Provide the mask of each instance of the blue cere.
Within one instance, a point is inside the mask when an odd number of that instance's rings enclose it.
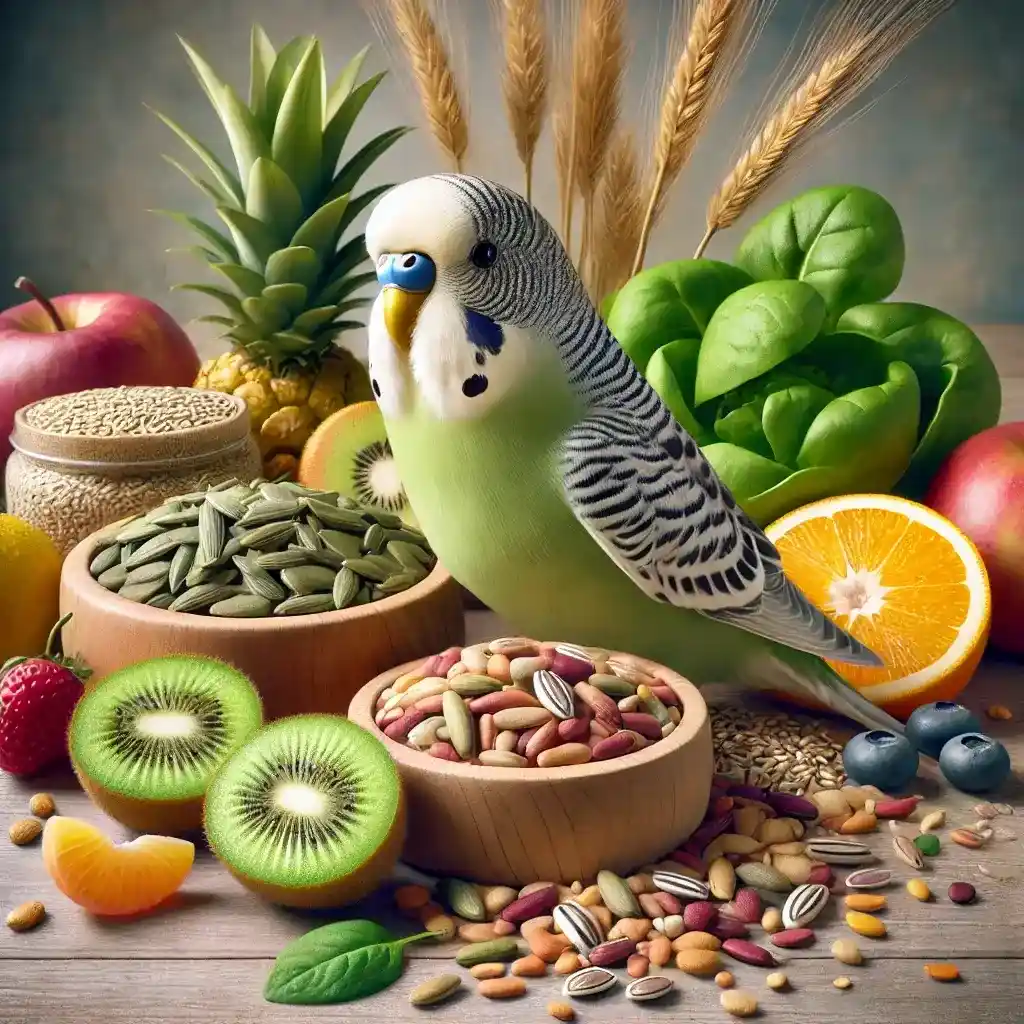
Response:
[[[434,285],[436,278],[436,268],[432,260],[423,254],[415,253],[403,253],[401,254],[383,254],[378,260],[376,273],[378,282],[382,286],[392,285],[409,292],[428,292]]]
[[[492,355],[500,353],[504,343],[503,329],[491,319],[471,309],[466,309],[468,339],[476,347],[483,350]]]

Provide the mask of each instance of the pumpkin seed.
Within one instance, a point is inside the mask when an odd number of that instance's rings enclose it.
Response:
[[[125,580],[126,585],[146,584],[157,581],[162,584],[167,579],[171,563],[167,561],[155,561],[142,566],[127,573]]]
[[[485,675],[479,675],[471,673],[464,673],[453,678],[449,684],[449,688],[463,698],[481,696],[501,690],[504,685],[501,680],[495,679]]]
[[[235,592],[231,587],[215,583],[208,583],[187,589],[179,595],[175,599],[169,607],[170,611],[195,611],[208,608],[214,604],[229,597],[234,596]]]
[[[642,917],[641,909],[636,897],[625,881],[613,872],[606,870],[598,872],[596,879],[604,905],[618,918],[638,918]]]
[[[304,523],[297,523],[295,528],[296,538],[300,546],[306,549],[315,551],[319,550],[323,547],[323,543],[314,528]]]
[[[517,958],[520,954],[520,947],[518,941],[513,938],[501,938],[492,940],[470,944],[461,948],[456,954],[455,960],[461,967],[468,968],[484,963],[508,961]]]
[[[102,572],[97,579],[97,582],[107,590],[116,591],[120,589],[124,584],[126,580],[128,571],[123,564],[120,563]]]
[[[435,977],[421,983],[409,994],[409,1003],[414,1006],[431,1006],[451,997],[462,985],[461,979],[458,975],[448,974]]]
[[[217,561],[220,557],[227,540],[227,531],[224,518],[211,504],[204,502],[200,508],[199,519],[199,544],[196,558],[198,562],[204,565],[209,565]]]
[[[242,618],[258,618],[270,616],[274,604],[269,600],[255,594],[239,594],[220,601],[210,606],[209,611],[211,615],[219,617]]]
[[[300,596],[323,592],[332,592],[336,574],[331,569],[321,566],[304,566],[281,570],[280,576],[283,583],[296,595]]]
[[[272,522],[246,531],[238,536],[239,545],[243,548],[267,549],[289,540],[294,534],[295,524],[291,522]]]
[[[372,520],[383,527],[391,529],[396,529],[402,527],[408,529],[408,527],[398,515],[376,507],[371,505],[366,505],[362,510],[363,515],[367,518]]]
[[[189,525],[193,525],[198,523],[200,516],[200,510],[194,507],[177,511],[173,511],[149,520],[152,523],[162,527]]]
[[[463,699],[453,690],[447,690],[442,695],[442,711],[446,726],[449,731],[451,744],[464,760],[472,758],[476,751],[477,732],[473,718]]]
[[[360,538],[354,534],[331,530],[325,530],[320,533],[321,539],[326,546],[344,558],[358,558],[362,553],[362,546]]]
[[[281,551],[259,553],[254,562],[259,568],[269,570],[277,570],[313,564],[313,553],[304,549],[291,548]]]
[[[365,532],[362,543],[364,548],[368,551],[374,553],[378,553],[383,549],[385,542],[384,528],[377,523],[373,523]]]
[[[300,512],[300,506],[298,501],[294,499],[283,501],[271,501],[261,500],[253,503],[247,510],[244,516],[239,520],[239,524],[248,528],[255,527],[271,523],[279,523],[293,518]]]
[[[309,497],[300,499],[304,505],[326,525],[349,531],[357,531],[360,535],[364,534],[367,528],[367,523],[361,514],[329,504],[323,501]]]
[[[143,603],[163,590],[164,583],[162,579],[136,584],[128,584],[122,587],[118,594],[128,600]]]
[[[625,680],[614,675],[596,674],[589,677],[589,683],[607,695],[620,699],[636,695],[636,686]]]
[[[119,544],[116,543],[101,550],[92,560],[89,567],[90,573],[93,577],[98,577],[107,570],[119,564],[120,560],[120,553],[121,549]]]
[[[171,560],[168,576],[168,588],[173,595],[177,595],[186,584],[186,579],[192,569],[197,548],[191,545],[180,545],[176,550]]]
[[[255,563],[241,556],[237,556],[232,560],[239,571],[246,586],[253,595],[271,602],[276,602],[285,599],[288,591],[279,583],[264,569]]]
[[[448,880],[445,889],[446,900],[449,907],[455,915],[471,922],[483,922],[487,915],[485,906],[480,893],[475,886],[462,880],[453,878]]]
[[[246,507],[239,498],[230,492],[218,492],[210,491],[205,496],[205,502],[226,518],[237,521],[241,519],[246,513]]]
[[[408,572],[406,573],[396,573],[389,576],[379,585],[379,591],[384,594],[390,595],[401,592],[408,589],[413,586],[424,578],[422,574]]]
[[[316,594],[298,595],[288,598],[276,606],[273,611],[273,615],[295,615],[321,613],[335,610],[333,598],[330,594]]]
[[[311,564],[316,564],[326,566],[336,572],[340,570],[344,565],[345,559],[336,552],[325,547],[319,550],[307,552],[312,556],[312,560]]]
[[[746,885],[775,892],[789,892],[793,887],[792,883],[781,871],[766,864],[754,862],[740,864],[736,868],[736,874]]]
[[[360,585],[360,577],[350,569],[342,567],[336,574],[332,590],[333,601],[336,609],[341,610],[347,607],[353,603],[358,593]]]
[[[365,558],[345,559],[344,567],[349,569],[357,573],[366,579],[378,582],[382,582],[387,579],[389,574],[371,561]]]
[[[271,482],[263,482],[258,485],[257,490],[262,498],[269,501],[294,501],[296,496],[287,488],[279,484]]]
[[[145,603],[150,606],[166,610],[174,600],[174,595],[165,591],[163,591],[146,600]]]
[[[145,542],[137,549],[131,555],[124,564],[129,571],[153,561],[159,560],[172,553],[182,541],[175,536],[176,530],[153,538]],[[191,533],[198,543],[198,529],[192,528]]]
[[[160,535],[166,531],[159,525],[142,521],[136,521],[118,533],[115,538],[118,544],[124,544],[145,541]]]
[[[143,517],[143,521],[147,523],[153,523],[164,516],[180,511],[183,506],[181,502],[175,499],[168,499],[162,504],[146,513]]]

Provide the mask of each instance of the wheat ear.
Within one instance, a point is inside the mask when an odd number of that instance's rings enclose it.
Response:
[[[468,126],[452,66],[440,32],[423,0],[386,0],[392,23],[405,52],[431,133],[457,173],[462,171],[468,146]]]
[[[635,141],[631,133],[619,132],[612,141],[600,180],[593,246],[589,252],[588,280],[592,297],[597,304],[609,292],[621,286],[630,275],[631,263],[641,229],[644,210],[641,187],[641,176]]]
[[[626,57],[624,34],[625,0],[583,0],[577,33],[575,82],[576,99],[574,172],[575,184],[583,203],[579,265],[583,266],[592,238],[595,198],[603,166],[619,115],[620,89]]]
[[[502,28],[505,61],[502,82],[503,95],[508,119],[515,140],[517,152],[524,169],[526,199],[532,202],[533,168],[535,152],[547,109],[548,91],[548,51],[542,0],[500,0],[503,9]]]
[[[653,173],[632,268],[633,275],[642,268],[651,233],[663,210],[668,193],[689,159],[698,136],[707,119],[719,72],[727,69],[724,57],[728,42],[746,0],[698,0],[685,43],[666,84],[657,126],[652,163]]]
[[[777,105],[710,200],[707,208],[705,232],[694,255],[700,258],[715,233],[732,225],[820,127],[872,82],[933,19],[951,6],[955,0],[847,0],[832,20],[819,45],[811,49],[812,59],[818,49],[830,49]]]

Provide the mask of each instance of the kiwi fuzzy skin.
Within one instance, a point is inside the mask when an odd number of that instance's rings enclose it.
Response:
[[[268,901],[286,907],[309,909],[337,908],[353,903],[373,893],[392,873],[404,847],[407,820],[405,790],[399,781],[399,796],[396,811],[388,837],[368,860],[344,877],[316,887],[287,887],[262,882],[236,871],[231,864],[221,858],[207,831],[207,842],[210,849],[231,874],[245,887]]]

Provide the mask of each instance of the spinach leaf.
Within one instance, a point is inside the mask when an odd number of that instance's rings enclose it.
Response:
[[[693,415],[693,386],[696,374],[697,359],[700,346],[700,338],[684,338],[670,342],[654,352],[647,365],[645,377],[672,413],[677,422],[692,435],[699,445],[707,432]]]
[[[709,321],[698,357],[694,401],[698,406],[748,382],[778,366],[807,347],[821,329],[825,316],[825,305],[819,294],[810,286],[798,281],[771,281],[751,285],[735,292],[723,301]]]
[[[752,227],[742,241],[736,255],[736,263],[758,281],[786,279],[801,280],[813,286],[825,300],[830,324],[834,324],[843,312],[853,306],[888,297],[900,283],[905,259],[905,242],[896,211],[882,196],[858,186],[832,186],[810,190],[779,206]]]
[[[833,400],[834,396],[830,391],[809,383],[799,383],[774,392],[763,403],[762,422],[763,431],[776,462],[795,468],[797,456],[808,429],[819,413]]]
[[[842,316],[838,326],[841,331],[855,332],[873,340],[889,359],[899,359],[914,369],[921,391],[921,417],[917,445],[908,469],[896,489],[907,497],[921,498],[942,461],[953,449],[969,437],[998,423],[1002,396],[999,375],[983,343],[964,323],[930,306],[912,303],[880,303],[855,307]]]
[[[401,976],[404,964],[404,946],[433,935],[428,932],[397,940],[387,929],[371,921],[353,920],[338,922],[312,930],[293,942],[278,957],[264,988],[264,998],[269,1002],[296,1005],[335,1004],[367,997],[391,985]]]
[[[753,281],[744,271],[725,263],[706,259],[686,259],[659,265],[637,274],[620,289],[606,318],[609,330],[640,371],[644,372],[653,353],[663,345],[681,338],[703,335],[714,312],[726,297]]]

